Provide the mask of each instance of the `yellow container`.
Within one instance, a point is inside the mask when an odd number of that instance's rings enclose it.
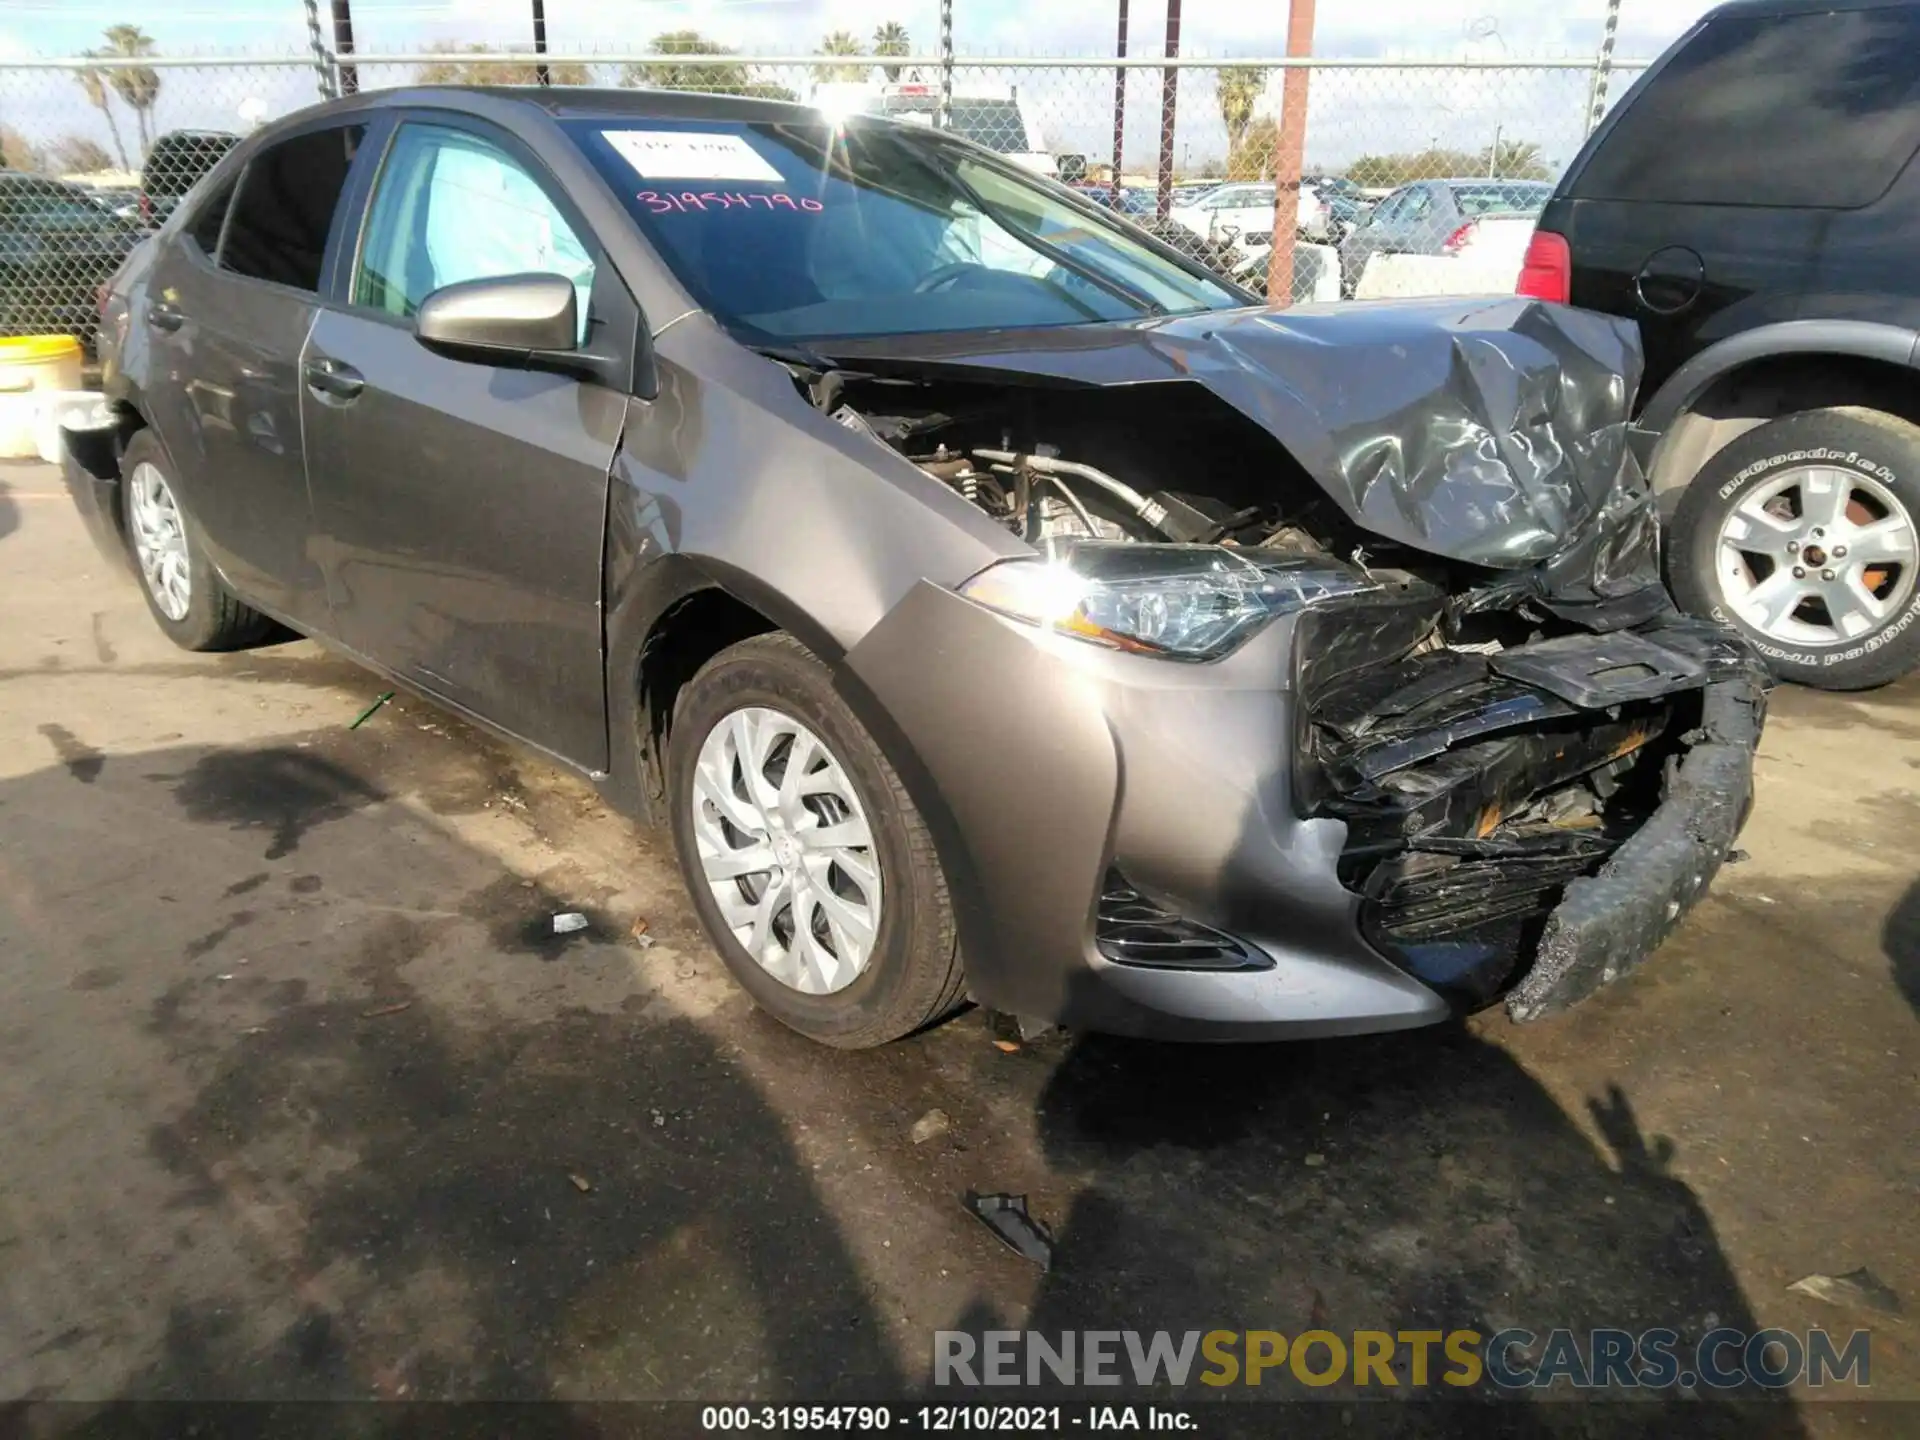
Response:
[[[83,350],[78,340],[68,335],[46,335],[0,339],[0,390],[12,391],[20,388],[70,390],[80,389],[83,364]],[[17,382],[23,376],[31,379],[31,385],[20,387]]]
[[[45,404],[38,392],[77,392],[82,385],[83,351],[77,339],[63,334],[0,339],[0,458],[26,458],[40,454],[41,411]]]

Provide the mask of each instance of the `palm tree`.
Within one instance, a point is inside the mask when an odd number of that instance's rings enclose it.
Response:
[[[140,66],[114,69],[109,76],[109,85],[135,113],[143,156],[151,144],[150,115],[161,87],[160,75],[151,67]],[[118,57],[137,58],[154,54],[154,41],[139,26],[118,23],[104,31],[108,44],[107,53]]]
[[[113,91],[108,85],[105,72],[96,68],[87,68],[76,72],[76,78],[81,85],[90,104],[101,111],[106,119],[115,150],[122,170],[131,170],[111,102]],[[88,56],[98,56],[100,51],[87,51]]]
[[[1267,70],[1256,66],[1227,66],[1218,71],[1217,92],[1220,114],[1228,136],[1230,154],[1241,147],[1252,121],[1255,106],[1267,85]]]
[[[1551,178],[1551,172],[1543,160],[1541,146],[1536,142],[1503,139],[1492,149],[1482,151],[1479,157],[1480,168],[1491,176],[1506,179],[1534,180]]]
[[[859,40],[848,30],[837,30],[825,36],[817,53],[830,56],[849,56],[861,54],[863,48]],[[867,78],[867,67],[843,64],[816,67],[816,78],[828,81],[858,81]]]
[[[905,56],[911,54],[911,43],[907,29],[898,21],[887,21],[876,28],[873,39],[873,54],[885,56]],[[902,67],[894,64],[882,67],[887,81],[896,83],[899,79]]]

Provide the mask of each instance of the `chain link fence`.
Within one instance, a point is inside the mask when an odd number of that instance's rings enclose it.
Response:
[[[90,344],[99,286],[206,169],[246,131],[339,92],[450,83],[636,86],[795,99],[832,115],[873,112],[944,127],[1087,194],[1216,269],[1263,293],[1277,202],[1273,177],[1282,84],[1291,62],[1270,58],[1075,58],[1004,56],[793,56],[674,52],[511,54],[466,47],[336,58],[318,46],[301,55],[10,59],[0,63],[0,334],[72,333]],[[1510,291],[1536,212],[1599,113],[1645,61],[1386,61],[1321,58],[1309,63],[1304,182],[1294,220],[1297,237],[1296,300]]]

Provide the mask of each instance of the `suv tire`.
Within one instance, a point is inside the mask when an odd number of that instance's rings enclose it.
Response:
[[[142,429],[131,438],[121,459],[121,496],[127,538],[140,588],[157,623],[174,643],[189,651],[223,651],[247,648],[279,638],[284,634],[276,622],[245,604],[231,592],[206,557],[195,523],[178,498],[176,471],[163,445],[152,431]]]
[[[761,1008],[796,1031],[837,1048],[866,1048],[890,1042],[938,1020],[959,1004],[964,976],[948,888],[925,823],[889,761],[836,689],[828,667],[790,636],[777,633],[750,638],[721,652],[698,671],[678,696],[668,742],[668,791],[676,853],[696,911],[728,968]],[[829,847],[812,838],[829,828],[865,843]],[[805,755],[805,789],[789,772],[798,755]],[[812,946],[799,933],[804,915]]]
[[[1804,411],[1758,426],[1715,454],[1691,482],[1675,514],[1669,537],[1669,577],[1676,600],[1687,612],[1729,623],[1742,632],[1781,679],[1837,691],[1884,685],[1920,664],[1920,543],[1913,521],[1920,513],[1920,427],[1881,412],[1856,407]]]

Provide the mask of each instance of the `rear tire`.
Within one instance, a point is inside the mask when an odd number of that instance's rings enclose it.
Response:
[[[1691,481],[1674,516],[1669,537],[1669,578],[1675,598],[1686,612],[1732,625],[1748,639],[1780,679],[1832,690],[1858,690],[1888,683],[1920,665],[1920,538],[1913,521],[1920,516],[1920,427],[1882,412],[1850,407],[1800,412],[1756,427],[1717,452]]]
[[[789,635],[756,636],[720,652],[689,681],[678,698],[667,748],[668,788],[676,852],[695,908],[721,958],[758,1005],[787,1026],[825,1044],[847,1049],[877,1046],[919,1030],[953,1010],[961,998],[963,970],[948,889],[926,825],[889,761],[836,689],[829,669]],[[827,829],[860,843],[827,845]],[[787,773],[802,754],[805,783]]]
[[[156,622],[174,643],[189,651],[225,651],[252,647],[282,636],[281,627],[234,596],[206,558],[196,525],[179,500],[175,468],[156,434],[141,429],[131,438],[121,459],[121,490],[127,536],[139,585]]]

